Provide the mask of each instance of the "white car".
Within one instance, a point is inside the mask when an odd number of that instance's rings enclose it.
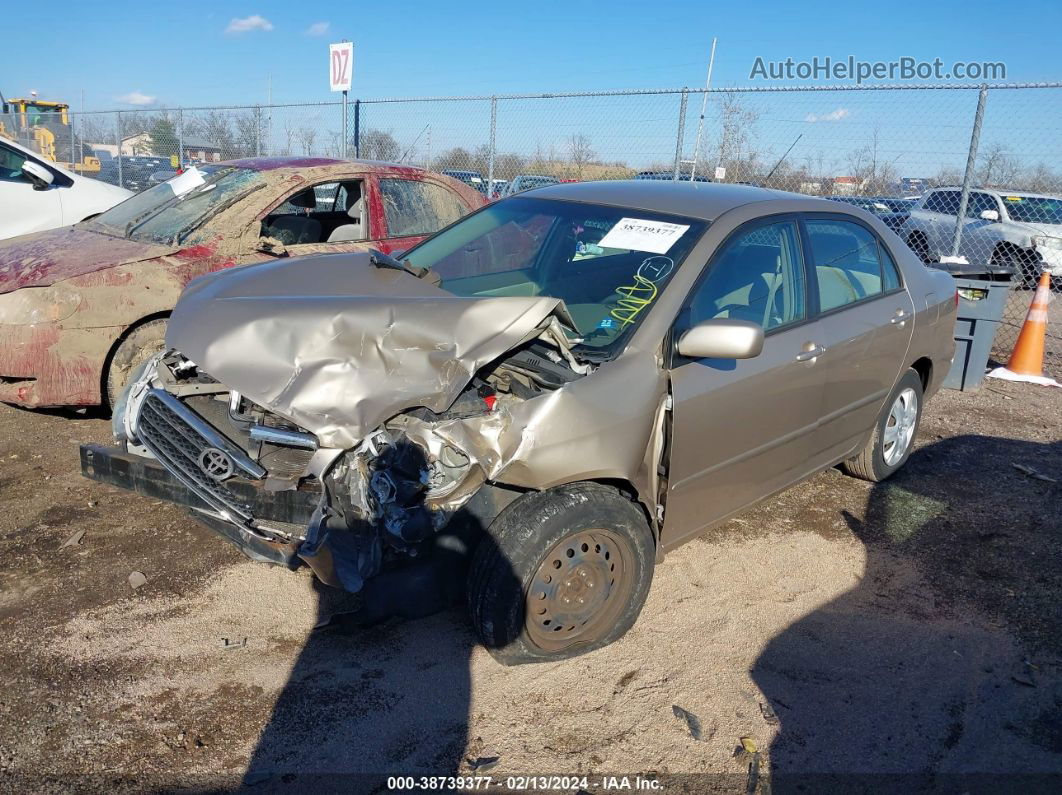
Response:
[[[959,253],[969,265],[940,260],[950,255],[960,200],[961,188],[936,188],[926,193],[897,232],[925,263],[958,273],[962,269],[1014,276],[1027,284],[1034,284],[1042,272],[1049,272],[1054,280],[1062,278],[1062,198],[1025,192],[988,189],[971,189],[964,218]]]
[[[70,172],[49,161],[11,140],[0,138],[0,240],[77,223],[105,211],[134,195],[131,191]]]

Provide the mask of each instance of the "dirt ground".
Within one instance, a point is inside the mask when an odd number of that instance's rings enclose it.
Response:
[[[253,791],[386,790],[385,775],[466,773],[497,757],[487,774],[501,781],[509,774],[711,774],[673,781],[693,789],[745,792],[748,764],[732,757],[741,736],[758,747],[761,792],[811,773],[850,789],[853,773],[871,790],[911,791],[963,780],[961,791],[982,791],[991,774],[1062,772],[1062,390],[994,381],[976,393],[943,392],[928,404],[917,452],[896,478],[875,488],[831,469],[677,551],[658,568],[648,603],[634,630],[612,647],[565,663],[504,669],[474,644],[461,610],[367,628],[315,627],[345,603],[307,576],[254,564],[177,509],[80,478],[76,444],[110,437],[105,419],[0,409],[0,791],[214,790],[253,784]],[[696,716],[699,740],[675,714],[674,705]],[[1034,778],[1023,791],[1048,791],[1051,779]],[[130,573],[142,572],[147,584],[133,590]],[[764,719],[769,704],[781,722]]]

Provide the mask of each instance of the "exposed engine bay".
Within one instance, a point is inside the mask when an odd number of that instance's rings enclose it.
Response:
[[[523,344],[480,370],[447,408],[439,412],[421,406],[390,418],[350,450],[321,447],[315,434],[221,383],[178,352],[171,351],[150,361],[129,387],[128,402],[115,409],[116,433],[132,452],[155,457],[213,509],[196,508],[271,543],[288,546],[326,582],[356,592],[384,566],[427,553],[432,540],[488,481],[491,467],[434,430],[469,421],[507,423],[513,406],[549,394],[588,373],[591,367],[576,361],[566,340],[558,340],[556,324],[548,324],[540,337]],[[257,515],[225,485],[232,478],[244,479],[267,491],[294,490],[315,495],[319,503],[311,521],[304,527],[277,517]]]

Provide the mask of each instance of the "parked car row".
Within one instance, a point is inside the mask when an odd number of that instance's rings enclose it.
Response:
[[[781,489],[835,464],[874,482],[901,468],[912,448],[925,400],[939,388],[954,352],[955,285],[947,273],[925,268],[879,219],[849,205],[745,186],[643,180],[533,186],[536,176],[513,179],[508,197],[491,203],[463,182],[401,166],[307,159],[250,159],[194,168],[129,199],[87,223],[0,243],[0,399],[26,406],[105,403],[111,407],[116,445],[82,445],[82,471],[88,478],[179,504],[255,559],[292,568],[306,564],[325,583],[360,593],[363,618],[432,612],[464,590],[479,639],[505,664],[557,660],[597,648],[620,638],[638,617],[661,555]]]

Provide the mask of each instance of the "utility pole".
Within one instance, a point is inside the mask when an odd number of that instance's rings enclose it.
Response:
[[[705,116],[708,94],[710,88],[716,48],[717,38],[713,36],[704,93],[702,97],[702,103],[696,136],[693,163],[691,168],[690,181],[694,181],[697,165],[699,159]]]

